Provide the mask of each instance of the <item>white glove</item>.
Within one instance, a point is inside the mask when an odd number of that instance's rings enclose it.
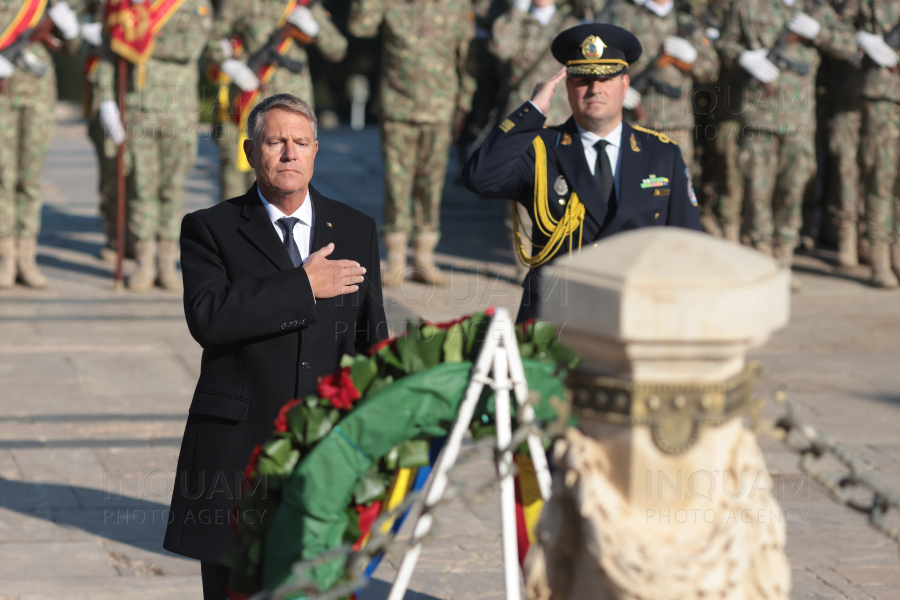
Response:
[[[766,48],[755,50],[748,50],[743,52],[739,59],[739,64],[758,81],[765,83],[771,83],[778,79],[781,71],[767,57],[769,50]]]
[[[709,26],[705,31],[705,35],[710,41],[714,42],[718,40],[721,34],[720,30],[714,27]]]
[[[856,40],[859,46],[875,63],[882,67],[890,68],[895,67],[898,63],[898,57],[897,52],[884,41],[883,36],[868,33],[863,31],[858,31]]]
[[[689,41],[683,38],[674,36],[668,36],[663,43],[663,50],[665,54],[683,62],[689,64],[693,64],[696,60],[698,55],[697,51]]]
[[[87,23],[81,26],[81,36],[83,40],[92,46],[98,47],[102,45],[102,38],[103,22],[96,22],[94,23]]]
[[[229,59],[233,58],[234,54],[234,48],[230,40],[224,38],[219,41],[221,50],[225,59]]]
[[[100,102],[99,111],[100,123],[107,137],[112,138],[117,145],[121,145],[125,140],[126,135],[118,105],[115,101],[109,100]]]
[[[305,34],[311,38],[315,38],[319,31],[320,26],[309,8],[301,5],[294,9],[287,18],[287,22],[293,25]]]
[[[815,40],[821,29],[821,24],[814,18],[802,12],[798,12],[792,17],[787,26],[789,30],[798,35],[809,40]]]
[[[531,0],[514,0],[513,4],[514,8],[515,8],[522,12],[526,13],[530,11],[531,5]]]
[[[4,56],[0,55],[0,79],[6,79],[10,78],[14,74],[15,68],[12,62],[5,58]]]
[[[65,40],[69,40],[73,39],[79,35],[80,29],[77,16],[68,3],[64,1],[57,3],[48,10],[48,14],[54,24],[59,30]]]
[[[633,110],[638,107],[641,103],[642,98],[642,94],[634,88],[629,86],[624,99],[623,103],[623,107],[628,110]]]
[[[221,65],[221,70],[239,87],[246,92],[251,92],[257,90],[260,86],[260,81],[253,71],[244,63],[238,60],[232,59],[227,59]]]

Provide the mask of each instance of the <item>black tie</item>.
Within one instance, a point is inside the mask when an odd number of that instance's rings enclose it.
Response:
[[[284,217],[277,220],[284,231],[284,246],[294,266],[299,267],[303,262],[300,250],[293,236],[293,230],[294,226],[300,219],[291,217]]]
[[[616,201],[613,193],[614,183],[614,179],[609,158],[606,149],[609,142],[605,140],[601,140],[593,145],[597,152],[597,156],[595,166],[594,175],[600,187],[602,200],[607,203],[608,209],[608,215],[612,215],[615,211],[616,207]]]

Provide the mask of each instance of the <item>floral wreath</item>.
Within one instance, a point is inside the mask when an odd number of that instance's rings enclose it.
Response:
[[[290,576],[290,565],[301,553],[306,535],[319,541],[328,538],[327,547],[347,543],[357,550],[365,543],[371,527],[383,509],[398,470],[429,466],[432,439],[445,434],[454,417],[473,364],[479,353],[494,309],[440,324],[412,323],[404,335],[385,340],[372,347],[366,355],[343,356],[339,371],[319,379],[316,394],[286,403],[278,413],[270,440],[254,448],[245,469],[245,494],[233,512],[232,527],[239,542],[224,558],[232,569],[229,591],[230,600],[242,600],[259,591],[280,584]],[[366,421],[382,419],[385,430],[401,426],[392,414],[403,397],[407,406],[424,414],[419,419],[437,421],[406,432],[393,432],[399,443],[344,475],[327,473],[352,493],[342,507],[331,506],[330,518],[305,519],[296,536],[283,536],[291,517],[284,517],[280,526],[271,527],[288,508],[285,496],[290,494],[292,504],[315,504],[315,498],[303,498],[302,469],[312,470],[314,457],[336,453],[317,447],[327,438],[334,438],[334,444],[347,443],[360,452],[363,441],[350,439],[341,428],[359,408],[368,406]],[[579,360],[573,351],[559,342],[553,323],[531,320],[516,327],[517,340],[530,387],[547,395],[535,408],[538,421],[553,421],[556,416],[549,395],[561,400],[565,370],[575,368]],[[493,434],[493,395],[486,389],[470,429],[476,439]],[[312,574],[321,591],[332,587],[344,574],[342,563]],[[428,396],[445,396],[436,404],[427,404]]]

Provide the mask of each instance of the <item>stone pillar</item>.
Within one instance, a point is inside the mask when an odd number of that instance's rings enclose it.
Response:
[[[789,274],[759,252],[703,234],[677,228],[648,228],[617,235],[558,263],[556,278],[565,273],[541,307],[541,317],[556,322],[563,342],[576,350],[583,360],[581,370],[570,377],[569,387],[579,422],[555,448],[554,494],[539,524],[539,543],[533,547],[525,569],[530,599],[637,598],[787,598],[791,577],[784,551],[785,527],[754,434],[743,425],[742,411],[753,399],[754,372],[746,366],[746,353],[787,323],[789,311]]]

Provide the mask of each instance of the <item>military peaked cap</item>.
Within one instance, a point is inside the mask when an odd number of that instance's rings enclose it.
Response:
[[[625,29],[608,24],[590,23],[576,26],[561,32],[554,40],[551,46],[551,50],[555,58],[567,67],[568,75],[576,77],[609,77],[622,73],[641,56],[642,47],[637,37]]]

